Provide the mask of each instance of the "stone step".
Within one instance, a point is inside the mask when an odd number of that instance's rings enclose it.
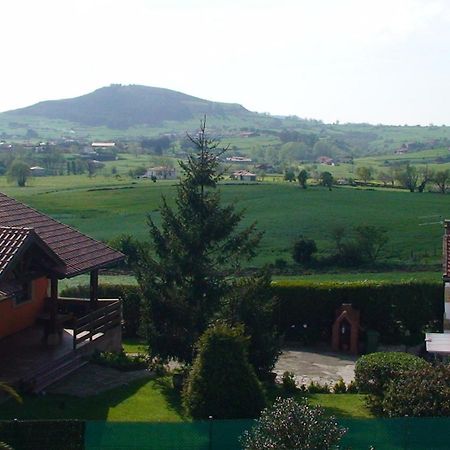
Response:
[[[26,379],[22,380],[22,389],[29,392],[38,393],[50,385],[88,363],[81,356],[74,353],[72,353],[56,360],[46,365],[41,367],[27,377]]]

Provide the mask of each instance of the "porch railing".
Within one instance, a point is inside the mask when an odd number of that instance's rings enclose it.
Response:
[[[105,306],[100,306],[94,311],[74,320],[73,327],[73,348],[75,349],[82,343],[88,341],[92,341],[97,334],[104,333],[113,328],[121,324],[121,304],[120,300],[98,300],[99,305],[105,304]]]

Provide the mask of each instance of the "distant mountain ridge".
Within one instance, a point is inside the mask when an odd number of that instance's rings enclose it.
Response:
[[[250,116],[254,114],[238,104],[222,103],[205,100],[168,89],[143,86],[139,85],[121,85],[117,84],[98,89],[91,93],[78,97],[60,100],[44,101],[24,108],[8,111],[6,114],[20,116],[34,116],[52,119],[69,121],[93,127],[104,126],[115,129],[123,129],[140,125],[158,125],[165,121],[184,121],[204,115],[225,117],[230,116],[237,117]]]

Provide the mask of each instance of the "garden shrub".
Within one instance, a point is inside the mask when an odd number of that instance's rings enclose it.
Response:
[[[295,378],[295,376],[293,372],[285,371],[282,376],[282,383],[283,393],[287,395],[294,395],[297,390],[297,384]]]
[[[394,379],[400,376],[403,372],[420,369],[430,365],[423,359],[407,353],[399,352],[378,352],[362,356],[356,363],[355,368],[355,381],[360,392],[368,394],[367,399],[368,406],[375,413],[380,414],[382,410],[382,404],[385,391],[389,382]]]
[[[132,356],[127,354],[123,352],[95,352],[91,358],[92,362],[101,365],[117,369],[121,371],[130,371],[144,369],[148,368],[149,362],[144,355],[136,355]]]
[[[384,389],[387,383],[402,372],[422,368],[430,365],[425,360],[416,356],[402,352],[378,352],[361,356],[357,361],[355,367],[355,380],[359,390],[363,393],[378,395],[382,395]]]
[[[246,349],[247,343],[241,327],[233,328],[223,324],[216,324],[205,332],[200,338],[197,345],[198,352],[183,390],[183,403],[186,409],[194,419],[206,419],[211,416],[215,419],[226,419],[253,418],[257,417],[264,406],[264,394],[253,368],[248,361]]]
[[[340,379],[333,385],[333,393],[338,394],[346,393],[347,391],[347,387],[343,379],[342,378],[338,378]]]
[[[277,398],[273,405],[263,411],[260,418],[252,429],[245,432],[241,438],[241,442],[244,450],[264,450],[268,449],[287,450],[306,450],[313,449],[328,450],[337,447],[346,430],[338,425],[334,418],[325,416],[322,408],[308,405],[306,400],[300,403],[291,398],[285,399]]]
[[[313,394],[319,393],[323,393],[327,394],[331,392],[330,386],[327,384],[322,384],[319,382],[312,380],[309,383],[306,388],[308,393]]]
[[[441,416],[450,416],[450,366],[441,364],[436,366],[427,365],[412,371],[405,372],[388,383],[382,404],[383,414],[391,417],[402,416],[422,417]]]
[[[0,441],[3,441],[15,450],[43,449],[48,450],[84,450],[84,438],[85,426],[84,422],[75,420],[37,420],[29,421],[15,420],[13,421],[0,421]]]

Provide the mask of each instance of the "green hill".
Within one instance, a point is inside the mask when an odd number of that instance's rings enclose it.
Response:
[[[214,102],[198,98],[167,89],[135,85],[113,85],[98,89],[91,93],[75,98],[50,101],[44,101],[28,107],[6,112],[7,116],[31,117],[38,117],[55,120],[63,120],[93,127],[105,126],[114,129],[126,129],[130,127],[141,125],[155,126],[160,125],[165,121],[185,121],[200,117],[205,114],[211,117],[242,117],[253,115],[241,105]]]

